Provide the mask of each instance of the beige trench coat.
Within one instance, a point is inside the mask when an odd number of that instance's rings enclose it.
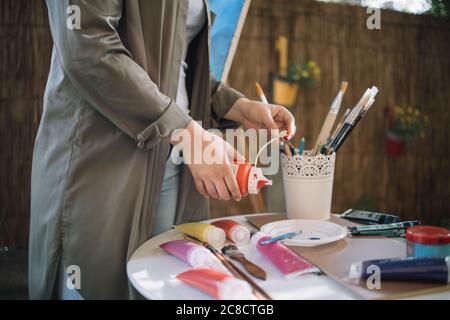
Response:
[[[29,256],[29,291],[31,299],[49,299],[54,292],[59,264],[79,266],[81,273],[81,295],[87,299],[128,299],[130,295],[126,272],[127,260],[136,248],[148,239],[154,223],[169,145],[164,138],[169,136],[174,129],[185,127],[191,119],[201,120],[205,128],[211,127],[212,119],[219,121],[241,94],[210,79],[209,54],[211,17],[208,10],[208,22],[189,48],[187,63],[191,115],[187,115],[175,104],[182,55],[185,42],[185,28],[188,5],[187,0],[113,0],[103,1],[47,0],[50,23],[54,44],[50,71],[44,99],[44,109],[34,149],[32,175],[31,218]],[[208,218],[208,202],[196,192],[189,170],[183,168],[175,223]],[[71,5],[79,5],[81,16],[81,29],[67,28],[67,8]]]

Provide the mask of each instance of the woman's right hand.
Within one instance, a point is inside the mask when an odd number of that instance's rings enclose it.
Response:
[[[242,197],[239,187],[230,167],[230,163],[237,161],[245,161],[244,157],[227,142],[216,135],[204,130],[196,121],[191,121],[186,129],[189,134],[190,139],[174,142],[183,152],[184,163],[187,165],[191,172],[197,189],[203,196],[227,201],[233,199],[239,202]]]

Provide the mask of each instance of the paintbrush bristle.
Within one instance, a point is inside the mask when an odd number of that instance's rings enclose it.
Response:
[[[348,83],[347,81],[343,81],[341,84],[341,90],[344,94],[345,93],[348,87]]]
[[[227,255],[240,254],[240,252],[236,246],[234,245],[227,245],[229,246],[224,246],[221,251],[222,251],[223,254]]]
[[[256,92],[259,97],[264,96],[264,93],[260,85],[258,85],[260,84],[256,82],[255,85]]]

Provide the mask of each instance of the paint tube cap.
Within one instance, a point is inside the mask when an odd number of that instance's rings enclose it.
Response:
[[[348,277],[350,280],[356,280],[361,278],[362,274],[362,263],[358,262],[359,263],[355,263],[351,264],[349,272]]]
[[[263,187],[267,185],[272,185],[272,181],[267,179],[262,173],[262,169],[257,167],[252,167],[249,174],[248,181],[248,193],[251,194],[258,194],[259,190]]]
[[[226,235],[224,231],[221,229],[211,225],[210,226],[207,230],[207,234],[206,236],[207,242],[216,247],[219,247],[223,245],[226,239]]]
[[[260,231],[258,231],[251,237],[250,242],[250,249],[253,250],[251,251],[256,253],[258,252],[257,248],[260,241],[263,237],[269,237],[268,235]]]
[[[189,260],[189,264],[194,267],[201,266],[208,266],[213,264],[214,258],[214,257],[210,251],[205,248],[200,246],[195,246],[192,250],[188,258]]]
[[[431,226],[413,226],[415,227],[408,228],[406,232],[406,240],[416,243],[430,245],[444,245],[450,243],[450,230],[444,228]]]
[[[230,277],[228,277],[222,281],[217,284],[218,288],[218,293],[219,299],[224,300],[248,300],[252,299],[252,289],[248,283],[242,280]]]
[[[248,243],[250,239],[250,232],[248,229],[241,225],[235,225],[230,231],[232,241],[239,245],[243,245]]]

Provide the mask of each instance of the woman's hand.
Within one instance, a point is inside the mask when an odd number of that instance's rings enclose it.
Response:
[[[259,129],[263,129],[286,130],[288,134],[288,139],[292,138],[296,130],[294,116],[284,107],[279,105],[267,104],[261,102],[249,100],[250,99],[242,98],[237,100],[225,116],[227,119],[239,122],[246,128]]]
[[[171,141],[183,150],[183,156],[184,162],[190,170],[194,179],[197,190],[204,196],[227,201],[233,199],[239,202],[242,197],[239,187],[230,167],[230,163],[236,160],[240,162],[245,161],[244,157],[237,152],[229,143],[216,135],[204,130],[196,121],[191,121],[186,128],[187,136],[180,141]]]

